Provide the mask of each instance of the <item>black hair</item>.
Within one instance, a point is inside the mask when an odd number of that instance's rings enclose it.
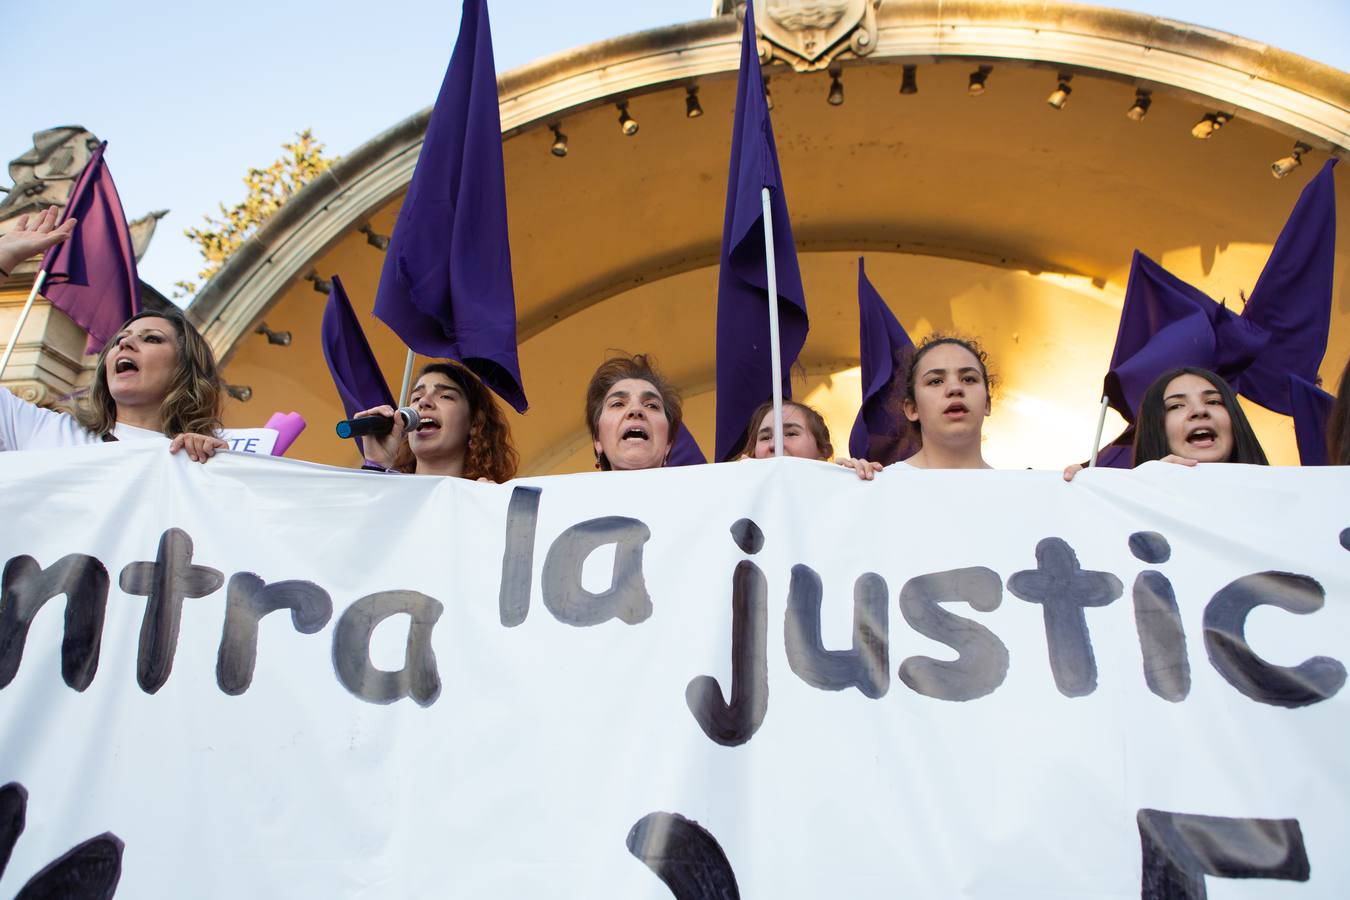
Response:
[[[1269,465],[1267,457],[1231,388],[1223,378],[1208,370],[1196,367],[1180,367],[1164,373],[1153,382],[1142,397],[1136,417],[1133,465],[1137,467],[1145,462],[1162,459],[1172,453],[1165,431],[1165,406],[1164,397],[1167,387],[1174,379],[1187,374],[1203,378],[1217,390],[1230,418],[1233,443],[1232,451],[1225,462],[1261,465]]]

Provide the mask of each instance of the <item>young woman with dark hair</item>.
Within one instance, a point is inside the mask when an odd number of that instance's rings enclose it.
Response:
[[[593,442],[597,468],[605,471],[659,468],[665,465],[682,423],[682,406],[679,392],[660,374],[649,354],[621,355],[607,360],[598,367],[587,386],[585,416]]]
[[[380,467],[410,474],[458,477],[500,483],[515,477],[519,458],[512,443],[508,421],[486,386],[468,369],[454,360],[430,363],[422,369],[408,400],[421,416],[420,426],[408,434],[392,408],[386,405],[357,413],[357,417],[371,415],[394,416],[395,427],[388,435],[364,438],[368,460]]]
[[[1135,425],[1133,467],[1153,460],[1191,466],[1201,463],[1235,463],[1268,465],[1267,457],[1229,385],[1218,374],[1196,367],[1180,367],[1164,373],[1151,384],[1141,399]],[[1069,482],[1083,467],[1080,463],[1065,468],[1064,479]]]
[[[1181,367],[1165,373],[1152,383],[1141,399],[1136,424],[1133,464],[1137,467],[1145,462],[1158,460],[1192,466],[1202,462],[1220,462],[1268,465],[1267,457],[1229,385],[1215,373],[1195,367]]]
[[[976,341],[943,334],[934,334],[924,340],[914,351],[905,372],[906,381],[902,412],[918,438],[920,449],[906,460],[894,465],[925,469],[992,469],[982,456],[982,429],[985,418],[990,414],[992,379],[988,370],[987,355]]]
[[[830,462],[853,469],[864,480],[871,480],[883,467],[877,463],[845,457],[834,458],[834,450],[827,425],[820,413],[808,405],[790,400],[783,400],[783,446],[785,456]],[[766,401],[755,410],[750,419],[751,427],[740,457],[750,459],[766,459],[774,456],[773,401]]]

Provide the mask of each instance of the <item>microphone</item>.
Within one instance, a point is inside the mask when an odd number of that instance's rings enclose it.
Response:
[[[353,438],[365,436],[382,436],[390,433],[393,429],[395,421],[394,417],[379,415],[370,415],[339,422],[336,426],[336,433],[341,438]],[[415,430],[421,421],[421,414],[412,407],[402,407],[395,412],[402,420],[405,431]]]

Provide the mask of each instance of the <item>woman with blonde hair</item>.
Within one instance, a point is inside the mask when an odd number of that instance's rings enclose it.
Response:
[[[221,428],[222,386],[210,347],[179,309],[171,307],[160,311],[145,311],[129,318],[99,354],[88,397],[74,416],[32,405],[0,387],[0,450],[52,449],[101,442],[170,438],[170,452],[185,451],[192,460],[203,462],[228,444],[218,436]],[[55,228],[55,211],[50,209],[33,219],[22,217],[13,231],[0,238],[0,270],[7,271],[15,264],[66,239],[74,228],[73,219]]]

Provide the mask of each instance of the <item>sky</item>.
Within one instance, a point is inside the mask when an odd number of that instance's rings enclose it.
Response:
[[[67,0],[61,3],[17,3],[7,13],[5,63],[18,75],[5,78],[5,109],[0,126],[0,156],[8,162],[32,147],[32,132],[59,125],[82,125],[109,142],[107,157],[129,219],[169,208],[139,269],[142,278],[168,296],[175,281],[194,278],[202,263],[195,247],[181,232],[219,208],[242,200],[244,171],[271,163],[294,133],[309,126],[331,156],[345,154],[434,101],[456,36],[461,5],[453,0],[387,0],[380,2],[338,0],[310,5],[258,0],[234,0],[227,4],[185,3],[181,0]],[[514,0],[488,0],[498,74],[546,56],[615,36],[708,17],[713,0]],[[1194,23],[1272,45],[1350,72],[1350,1],[1305,0],[1276,7],[1248,0],[1171,0],[1167,2],[1115,2],[1115,7]]]

